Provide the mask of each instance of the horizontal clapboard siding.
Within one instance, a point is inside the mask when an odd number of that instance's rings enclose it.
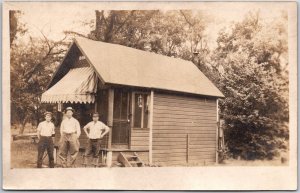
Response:
[[[131,134],[131,149],[141,150],[149,150],[149,129],[132,129]]]
[[[200,97],[180,96],[168,94],[154,93],[153,118],[153,128],[152,151],[153,163],[164,166],[182,165],[186,165],[188,158],[188,163],[203,164],[215,163],[216,159],[216,99],[205,99]]]

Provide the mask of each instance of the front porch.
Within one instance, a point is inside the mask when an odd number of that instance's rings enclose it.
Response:
[[[99,88],[96,93],[94,103],[79,104],[67,103],[63,103],[59,104],[61,112],[62,110],[71,105],[75,110],[74,117],[79,120],[81,128],[92,120],[90,115],[94,112],[98,112],[100,116],[100,120],[108,126],[109,126],[110,130],[109,134],[104,137],[101,144],[99,167],[104,166],[111,167],[126,166],[122,161],[121,154],[124,157],[134,157],[137,155],[143,164],[147,166],[150,162],[150,149],[149,142],[150,138],[149,121],[150,114],[148,108],[150,101],[150,93],[134,91],[130,89],[118,88]],[[83,156],[88,139],[83,130],[79,139],[80,143],[80,154],[77,156]],[[56,128],[56,145],[58,149],[59,135],[59,127]],[[63,112],[57,114],[58,118],[63,116]],[[80,167],[81,163],[76,163],[77,167]]]
[[[106,143],[103,139],[104,144],[102,150],[106,156],[106,164],[108,167],[116,165],[120,160],[120,155],[129,155],[138,154],[140,159],[147,164],[149,163],[149,142],[150,138],[149,129],[149,122],[148,122],[150,114],[148,108],[150,100],[150,93],[138,92],[131,89],[117,88],[110,88],[106,89],[98,89],[98,90],[95,102],[95,111],[99,112],[103,117],[107,119],[106,123],[111,129],[106,139]],[[105,120],[101,120],[105,123]]]

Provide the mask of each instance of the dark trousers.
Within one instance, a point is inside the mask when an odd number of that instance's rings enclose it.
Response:
[[[49,161],[49,166],[50,168],[54,168],[54,154],[53,156],[54,146],[53,141],[51,137],[49,137],[41,136],[38,145],[38,155],[37,168],[42,168],[42,165],[44,153],[46,150],[48,155]]]
[[[93,155],[94,159],[95,158],[99,157],[99,153],[101,145],[101,139],[88,139],[87,148],[86,146],[85,155],[87,157]]]

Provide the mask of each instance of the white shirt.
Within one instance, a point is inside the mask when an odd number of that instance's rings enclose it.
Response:
[[[97,139],[101,137],[102,132],[108,128],[108,126],[107,126],[103,123],[101,121],[97,121],[97,122],[92,121],[88,123],[84,128],[89,129],[89,138],[92,139]]]
[[[51,121],[47,122],[48,121],[44,121],[40,123],[39,124],[37,129],[38,133],[42,136],[46,136],[49,137],[53,135],[54,133],[55,135],[55,129],[54,125]]]
[[[81,133],[79,121],[74,118],[73,117],[69,118],[66,117],[62,122],[61,124],[60,131],[62,133],[75,133],[76,131],[78,137]]]

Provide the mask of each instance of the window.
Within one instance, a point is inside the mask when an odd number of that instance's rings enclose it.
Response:
[[[134,128],[148,128],[148,124],[149,108],[148,110],[150,100],[149,95],[144,93],[138,93],[134,94]]]

